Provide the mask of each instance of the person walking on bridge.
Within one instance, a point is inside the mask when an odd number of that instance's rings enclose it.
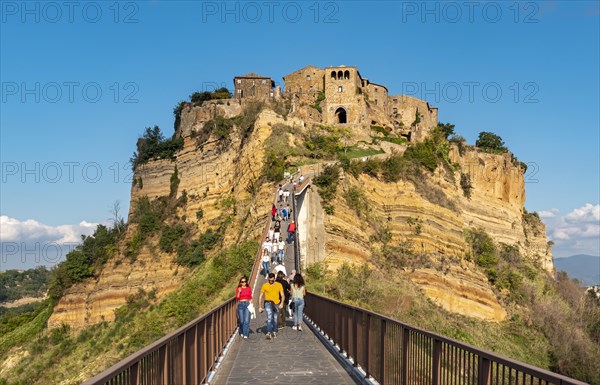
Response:
[[[259,312],[263,311],[262,303],[264,297],[264,309],[266,312],[266,339],[270,340],[277,337],[277,318],[279,310],[283,308],[283,301],[285,297],[283,287],[280,283],[275,281],[275,274],[269,273],[267,282],[262,285],[259,298]]]
[[[294,309],[293,320],[294,326],[291,328],[294,330],[302,331],[302,327],[303,311],[305,304],[304,298],[306,294],[305,281],[300,273],[296,273],[294,276],[293,282],[291,285],[291,298],[294,304]]]
[[[274,203],[272,206],[271,213],[272,217],[272,221],[275,221],[277,213],[277,209]]]
[[[267,249],[263,249],[263,254],[261,259],[262,261],[265,278],[266,279],[267,278],[270,271],[270,254]]]
[[[296,225],[295,221],[292,220],[289,224],[287,229],[288,235],[287,242],[288,244],[293,243],[295,239]]]
[[[285,271],[277,270],[276,282],[279,282],[283,287],[284,291],[284,295],[283,308],[279,311],[278,318],[278,329],[282,329],[285,327],[286,311],[287,310],[291,295],[291,290],[290,285],[287,281]],[[281,264],[277,267],[282,266]]]
[[[247,339],[249,334],[250,310],[249,312],[248,306],[251,304],[252,298],[252,291],[249,286],[247,277],[242,277],[239,282],[238,286],[236,289],[236,298],[238,301],[237,314],[238,312],[239,331],[240,335],[245,339]]]

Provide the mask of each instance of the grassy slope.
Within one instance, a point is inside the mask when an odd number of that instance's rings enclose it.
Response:
[[[168,295],[160,303],[155,300],[152,293],[140,292],[131,298],[128,304],[119,309],[116,321],[112,323],[105,322],[88,327],[74,334],[67,328],[56,329],[50,332],[44,332],[43,327],[51,312],[51,307],[34,320],[15,331],[21,338],[10,340],[11,349],[2,353],[22,357],[10,371],[3,373],[0,384],[76,384],[108,367],[219,304],[233,295],[233,289],[240,273],[249,273],[258,245],[255,241],[248,241],[218,253],[190,273],[181,289]],[[7,340],[4,336],[0,342],[0,349],[4,348],[2,342]]]

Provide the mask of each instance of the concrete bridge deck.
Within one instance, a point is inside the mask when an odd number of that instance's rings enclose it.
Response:
[[[338,361],[331,355],[325,346],[306,325],[301,333],[291,329],[291,322],[287,321],[286,328],[279,331],[276,339],[266,340],[262,329],[265,324],[264,312],[251,322],[251,332],[248,339],[242,339],[238,336],[232,346],[230,351],[216,374],[213,384],[218,385],[230,384],[235,385],[289,384],[293,385],[308,384],[331,385],[353,385],[357,383]]]
[[[261,285],[267,282],[263,275],[258,274],[253,300],[257,313],[257,319],[251,319],[250,326],[250,334],[248,339],[242,339],[238,334],[225,359],[217,371],[215,378],[211,383],[215,385],[231,384],[236,385],[247,384],[252,385],[275,384],[302,384],[353,385],[357,383],[349,372],[340,364],[305,323],[302,331],[292,330],[292,319],[286,316],[286,327],[278,331],[276,339],[266,340],[266,312],[258,313],[258,301]],[[289,275],[294,267],[294,243],[286,245],[284,264]],[[289,222],[281,221],[281,237],[285,240],[287,236],[287,226]],[[292,189],[288,183],[284,188]],[[292,192],[290,200],[295,196]],[[271,264],[271,272],[275,265]]]

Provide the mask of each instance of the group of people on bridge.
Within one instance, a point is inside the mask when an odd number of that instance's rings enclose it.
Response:
[[[302,275],[293,269],[291,275],[287,278],[282,271],[277,272],[277,276],[273,273],[268,273],[268,281],[262,285],[258,302],[259,313],[266,312],[266,338],[269,340],[277,337],[277,331],[285,327],[286,314],[289,314],[289,318],[293,320],[292,330],[302,331],[303,310],[305,305],[304,298],[306,294],[306,288],[304,279]],[[253,297],[248,278],[242,276],[236,289],[236,298],[238,301],[238,317],[239,333],[244,339],[248,338],[250,330],[250,307],[253,306]]]
[[[292,330],[302,331],[303,310],[305,305],[304,298],[306,291],[304,277],[294,269],[288,277],[285,266],[285,256],[286,246],[295,243],[296,224],[293,218],[290,203],[290,196],[294,192],[279,185],[276,204],[272,204],[271,215],[271,222],[268,233],[262,244],[262,256],[261,260],[264,275],[267,280],[261,287],[258,305],[259,313],[266,312],[266,338],[269,340],[277,337],[277,331],[284,328],[287,314],[293,321]],[[248,339],[250,328],[250,310],[253,306],[253,296],[248,277],[242,277],[236,289],[236,298],[238,302],[238,313],[239,333],[244,339]],[[282,230],[282,222],[287,222],[287,237],[286,242],[283,241]],[[272,272],[270,267],[274,265]]]

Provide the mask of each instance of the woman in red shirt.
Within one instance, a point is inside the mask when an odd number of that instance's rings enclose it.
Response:
[[[252,291],[249,285],[248,279],[242,276],[236,289],[236,298],[238,301],[238,309],[237,307],[239,326],[239,333],[244,339],[248,339],[249,332],[250,312],[248,308],[252,300]]]

